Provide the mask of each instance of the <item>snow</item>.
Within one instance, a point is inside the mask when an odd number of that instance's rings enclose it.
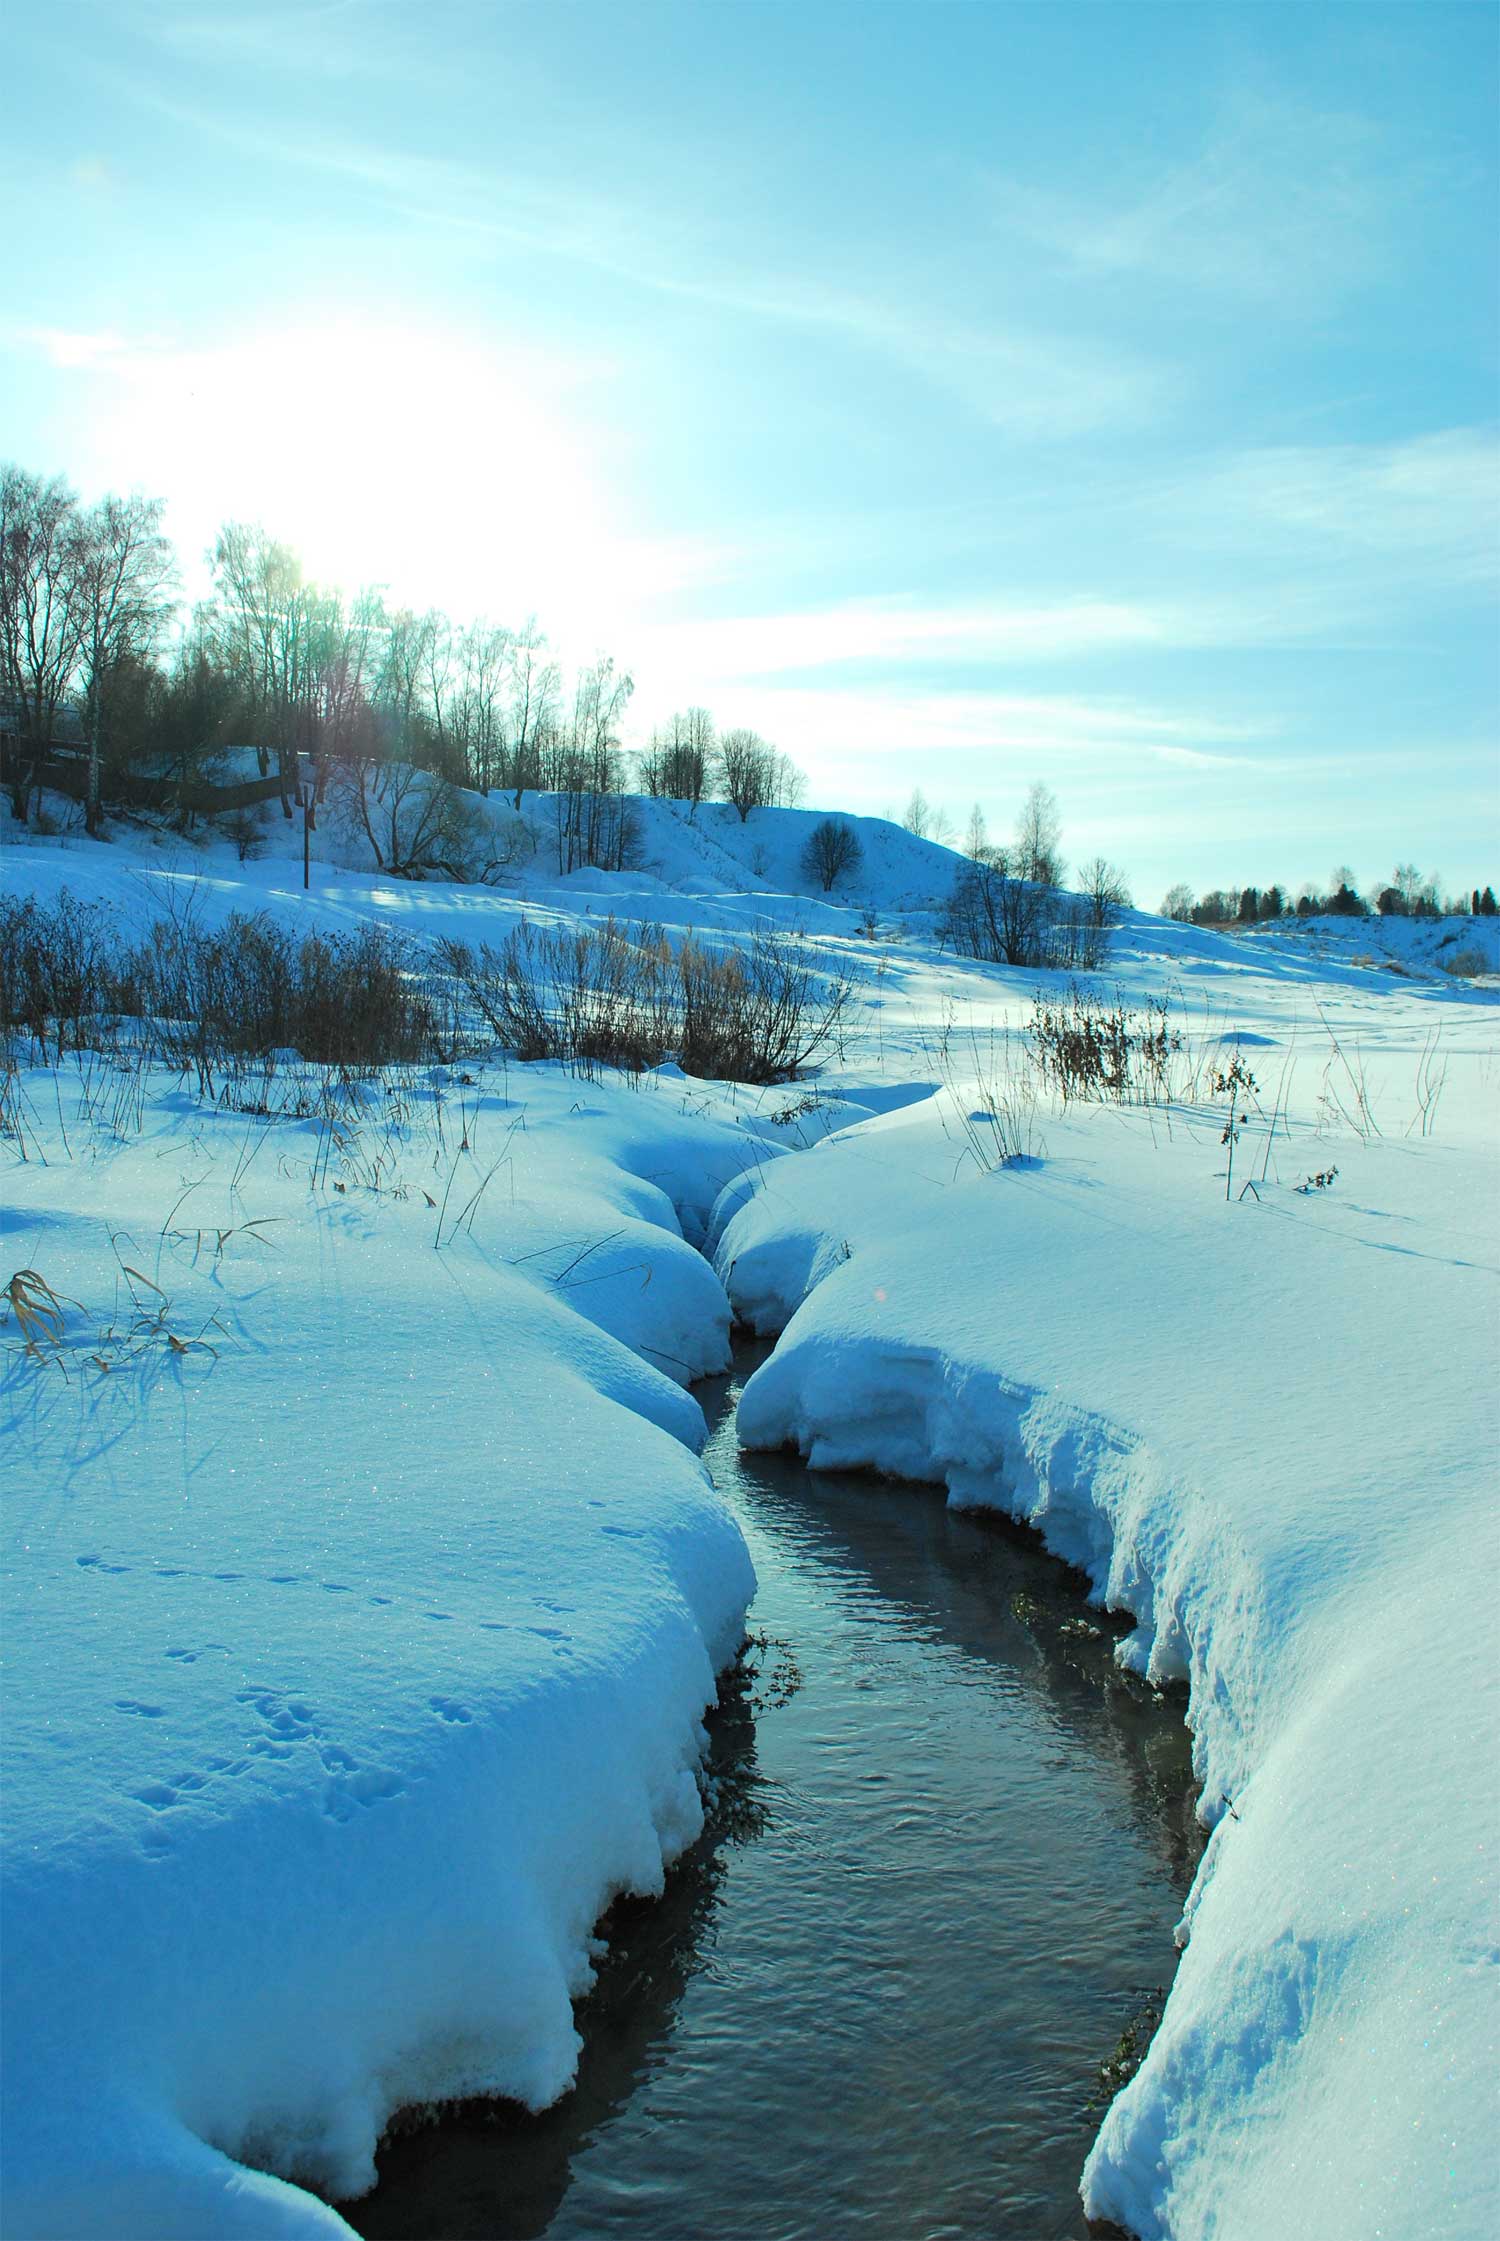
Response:
[[[1292,1102],[1292,1139],[1273,1144],[1259,1199],[1225,1203],[1220,1113],[1086,1107],[1046,1115],[1046,1159],[984,1172],[963,1151],[972,1084],[868,1122],[725,1193],[715,1261],[741,1314],[782,1341],[741,1397],[738,1436],[752,1448],[796,1444],[817,1465],[946,1482],[955,1504],[1003,1507],[1088,1575],[1096,1598],[1138,1619],[1121,1656],[1154,1680],[1189,1679],[1196,1765],[1214,1834],[1185,1916],[1186,1954],[1148,2064],[1110,2111],[1084,2177],[1087,2208],[1143,2235],[1478,2235],[1496,2215],[1495,1747],[1500,1734],[1494,1630],[1485,1592],[1495,1564],[1497,1206],[1487,1101],[1491,1055],[1452,1069],[1440,1136],[1349,1139]],[[1288,1039],[1259,1030],[1243,1038],[1277,1066]],[[1339,1180],[1324,1192],[1296,1185],[1336,1160]],[[1272,997],[1264,988],[1243,1015],[1263,1023]],[[1324,1054],[1302,1059],[1310,1093]],[[1263,1139],[1241,1173],[1260,1176]]]
[[[1455,945],[1496,953],[1492,922],[1326,921],[1223,935],[1129,913],[1100,986],[1129,1004],[1166,994],[1186,1041],[1171,1107],[1064,1103],[1024,1077],[1025,1026],[1044,977],[957,961],[936,938],[952,857],[873,819],[849,894],[809,895],[796,863],[812,814],[643,803],[643,870],[558,879],[538,856],[500,888],[403,883],[323,859],[304,897],[292,831],[258,862],[118,828],[115,843],[5,847],[5,885],[49,900],[65,887],[141,925],[184,896],[208,919],[250,909],[339,930],[378,920],[412,940],[498,940],[517,918],[645,917],[735,940],[771,925],[856,979],[848,1037],[807,1096],[692,1083],[668,1066],[632,1085],[496,1063],[395,1075],[349,1106],[326,1174],[320,1124],[207,1108],[166,1077],[149,1082],[141,1125],[114,1128],[107,1070],[22,1071],[22,1148],[7,1146],[6,1242],[71,1302],[60,1367],[8,1364],[5,2232],[26,2235],[329,2234],[347,2229],[302,2186],[355,2193],[392,2108],[485,2089],[543,2105],[568,2084],[592,1925],[617,1890],[650,1891],[697,1826],[700,1719],[754,1588],[741,1539],[694,1457],[702,1421],[687,1384],[725,1362],[730,1310],[782,1339],[741,1400],[740,1438],[948,1486],[952,1500],[1026,1518],[1136,1625],[1120,1654],[1156,1681],[1185,1676],[1210,1844],[1185,1912],[1183,1959],[1149,2059],[1106,2117],[1083,2180],[1087,2207],[1143,2236],[1480,2236],[1496,2227],[1496,1654],[1485,1594],[1497,1560],[1496,986],[1441,970]],[[1225,1201],[1224,1101],[1207,1077],[1238,1051],[1260,1082]],[[129,1360],[89,1369],[100,1325],[135,1317]],[[1031,1156],[1001,1165],[1000,1110]]]
[[[586,1086],[547,1070],[502,1082],[415,1084],[377,1189],[364,1183],[388,1125],[378,1106],[347,1134],[324,1189],[308,1187],[319,1125],[204,1110],[160,1081],[141,1133],[112,1142],[65,1074],[59,1129],[7,1178],[8,1240],[71,1307],[61,1369],[9,1362],[5,2231],[19,2235],[311,2234],[344,2229],[308,2197],[236,2167],[257,2164],[339,2196],[364,2190],[380,2126],[395,2106],[487,2090],[543,2106],[570,2081],[591,1926],[615,1892],[659,1890],[665,1861],[697,1833],[700,1715],[740,1637],[754,1579],[739,1535],[695,1459],[703,1419],[681,1381],[725,1366],[728,1310],[705,1262],[682,1241],[674,1209],[766,1150],[757,1132],[685,1109],[681,1089]],[[103,1324],[144,1325],[107,1373],[88,1363]],[[504,1160],[467,1227],[453,1212],[504,1146]],[[435,1235],[449,1166],[460,1174],[441,1248]],[[50,1085],[33,1074],[21,1083],[39,1127]],[[448,1150],[432,1133],[442,1088]]]

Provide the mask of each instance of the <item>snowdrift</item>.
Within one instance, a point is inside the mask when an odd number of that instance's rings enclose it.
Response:
[[[64,888],[140,925],[186,898],[207,921],[250,910],[334,932],[380,923],[412,943],[500,941],[520,915],[570,925],[606,913],[723,934],[792,929],[856,983],[843,1048],[812,1089],[751,1096],[661,1072],[630,1088],[497,1064],[393,1075],[341,1117],[275,1122],[97,1066],[21,1072],[6,1107],[6,1244],[56,1291],[63,1326],[28,1359],[13,1317],[6,1340],[5,2230],[19,2237],[336,2233],[341,2221],[297,2185],[356,2192],[391,2108],[483,2089],[541,2104],[567,2085],[592,1923],[614,1891],[651,1890],[696,1825],[700,1719],[754,1588],[741,1540],[693,1456],[702,1422],[686,1385],[723,1363],[731,1310],[783,1339],[742,1400],[741,1437],[917,1479],[1027,1519],[1136,1625],[1122,1654],[1152,1678],[1186,1677],[1211,1843],[1184,1919],[1185,1955],[1149,2060],[1106,2118],[1084,2179],[1088,2205],[1144,2236],[1481,2236],[1496,2226],[1495,1638],[1480,1595],[1497,1559],[1495,985],[1441,967],[1470,920],[1377,953],[1364,927],[1219,934],[1128,913],[1099,990],[1128,1004],[1165,994],[1193,1050],[1194,1086],[1169,1109],[1027,1104],[1028,1160],[1003,1166],[994,1095],[1022,1077],[1036,976],[956,961],[934,937],[953,857],[871,819],[854,891],[814,896],[795,874],[809,813],[645,805],[641,869],[558,878],[538,851],[500,888],[405,882],[322,859],[304,895],[294,835],[269,819],[263,858],[119,828],[114,844],[6,845],[6,887],[50,901]],[[1264,1102],[1225,1203],[1224,1107],[1204,1087],[1216,1053],[1253,1062]]]
[[[1094,1109],[1049,1122],[1047,1161],[954,1176],[955,1114],[947,1092],[780,1163],[761,1189],[731,1186],[721,1208],[715,1261],[741,1314],[782,1341],[742,1396],[738,1433],[748,1446],[796,1445],[814,1464],[945,1482],[956,1505],[1003,1507],[1089,1576],[1095,1597],[1139,1621],[1121,1655],[1150,1678],[1189,1680],[1197,1767],[1214,1832],[1183,1923],[1186,1952],[1148,2063],[1110,2111],[1083,2180],[1087,2208],[1144,2235],[1480,2235],[1496,2211],[1494,1805],[1474,1797],[1474,1765],[1492,1763],[1500,1722],[1492,1614],[1475,1600],[1498,1555],[1494,1494],[1500,1406],[1482,1360],[1495,1332],[1498,1249],[1492,1167],[1478,1144],[1359,1145],[1357,1196],[1265,1181],[1259,1202],[1225,1203],[1217,1129],[1152,1134],[1152,1115]]]
[[[143,1131],[111,1138],[74,1084],[53,1132],[7,1180],[8,1242],[67,1305],[61,1341],[7,1361],[6,2232],[135,2238],[344,2231],[332,2213],[243,2163],[344,2196],[368,2187],[379,2129],[395,2106],[485,2091],[543,2106],[570,2082],[592,1924],[615,1892],[659,1890],[664,1865],[699,1829],[700,1716],[740,1638],[754,1581],[739,1534],[695,1459],[702,1414],[682,1383],[726,1362],[727,1305],[675,1215],[767,1147],[730,1118],[683,1111],[677,1083],[631,1093],[540,1075],[517,1094],[437,1079],[406,1086],[413,1116],[348,1115],[322,1192],[307,1186],[321,1125],[203,1109],[161,1081]],[[447,1169],[494,1194],[438,1242]]]

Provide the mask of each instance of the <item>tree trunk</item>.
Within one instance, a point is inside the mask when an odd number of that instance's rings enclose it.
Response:
[[[101,821],[100,751],[101,715],[97,683],[92,698],[89,757],[85,814],[85,826],[89,837],[98,838]]]

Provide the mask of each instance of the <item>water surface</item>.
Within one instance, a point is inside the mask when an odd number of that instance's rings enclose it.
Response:
[[[1013,1528],[948,1512],[940,1492],[806,1470],[795,1458],[739,1456],[733,1436],[733,1394],[767,1349],[746,1346],[731,1378],[699,1388],[715,1429],[707,1460],[740,1515],[760,1577],[750,1657],[713,1725],[714,1800],[704,1837],[673,1873],[664,1900],[615,1908],[598,1988],[578,2017],[586,2043],[577,2090],[539,2119],[507,2107],[470,2108],[383,2147],[379,2189],[342,2212],[369,2241],[639,2235],[641,2241],[866,2236],[872,2241],[1034,2241],[1089,2232],[1076,2199],[1077,2175],[1099,2117],[1099,2067],[1174,1965],[1171,1934],[1197,1853],[1182,1700],[1160,1699],[1113,1666],[1109,1625],[1084,1607],[1081,1582]]]

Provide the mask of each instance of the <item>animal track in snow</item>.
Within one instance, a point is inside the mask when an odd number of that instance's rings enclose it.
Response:
[[[328,1818],[344,1824],[357,1812],[402,1795],[406,1783],[389,1769],[355,1767],[330,1779],[325,1792],[323,1809]]]

